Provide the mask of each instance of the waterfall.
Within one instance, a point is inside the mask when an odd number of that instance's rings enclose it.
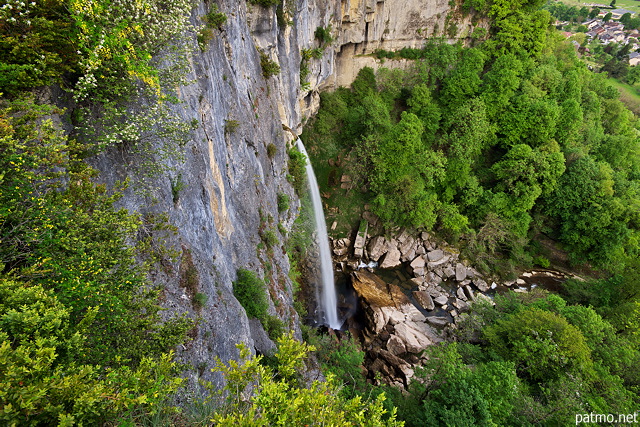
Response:
[[[300,138],[297,138],[297,149],[306,156],[306,171],[309,184],[315,221],[316,225],[318,245],[320,258],[321,284],[320,298],[317,300],[325,317],[323,322],[333,329],[339,329],[342,325],[338,318],[337,309],[337,299],[334,280],[332,261],[323,209],[318,184],[306,150]]]

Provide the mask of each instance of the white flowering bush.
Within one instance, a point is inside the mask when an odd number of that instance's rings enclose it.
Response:
[[[69,0],[69,9],[75,26],[78,30],[77,43],[81,58],[79,65],[82,75],[74,89],[74,96],[77,102],[84,100],[101,88],[106,89],[106,93],[100,93],[102,101],[128,94],[129,88],[124,83],[139,82],[155,91],[156,95],[161,96],[161,85],[157,68],[153,62],[155,56],[174,42],[186,31],[188,24],[187,16],[192,6],[187,0],[115,0],[110,2],[103,0]],[[124,90],[123,94],[118,89]]]

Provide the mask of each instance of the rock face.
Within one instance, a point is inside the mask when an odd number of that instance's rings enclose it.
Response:
[[[398,286],[386,282],[374,274],[365,270],[352,272],[352,284],[358,295],[366,318],[366,327],[363,333],[365,341],[365,348],[369,348],[368,356],[370,360],[369,367],[372,372],[381,372],[388,383],[399,383],[405,385],[412,374],[412,364],[409,360],[416,357],[428,346],[442,340],[438,333],[427,323],[428,319],[416,308]],[[430,300],[430,296],[426,294],[425,301]]]
[[[267,279],[271,299],[269,311],[299,332],[288,278],[289,262],[283,251],[261,249],[260,230],[269,229],[282,241],[275,224],[290,230],[300,205],[287,178],[287,148],[301,131],[304,119],[315,112],[319,104],[319,89],[348,85],[363,66],[376,64],[374,59],[354,56],[380,48],[421,47],[426,37],[444,33],[449,0],[286,0],[285,18],[295,23],[281,28],[274,7],[265,7],[238,0],[217,0],[218,10],[227,16],[227,21],[202,51],[192,34],[188,36],[194,51],[189,61],[189,84],[178,88],[179,103],[172,106],[172,114],[185,123],[198,123],[189,140],[180,150],[185,159],[163,157],[159,148],[152,162],[166,167],[165,172],[141,191],[133,185],[118,203],[131,212],[139,212],[144,219],[166,213],[170,223],[178,229],[176,235],[158,232],[155,237],[180,254],[178,261],[167,260],[152,276],[153,281],[164,286],[164,303],[169,312],[187,312],[190,317],[202,319],[192,333],[193,340],[177,349],[178,357],[194,366],[207,365],[216,357],[226,360],[238,357],[237,343],[244,342],[250,347],[271,348],[257,324],[250,325],[243,309],[233,295],[232,286],[238,268],[251,269]],[[427,250],[416,245],[408,234],[399,248],[397,243],[380,238],[366,246],[369,258],[392,267]],[[145,181],[131,174],[129,166],[140,160],[114,149],[95,160],[94,166],[101,171],[100,179],[109,186],[128,177],[135,182]],[[314,33],[317,27],[330,27],[335,40],[324,52],[322,58],[309,61],[309,90],[302,90],[300,79],[301,50],[317,47]],[[281,73],[267,79],[262,74],[259,50],[280,65]],[[195,2],[191,22],[196,28],[202,27],[202,18],[210,9],[210,2]],[[198,282],[194,289],[186,290],[179,279],[192,270],[197,273]],[[289,211],[278,212],[277,194],[287,194],[292,201]],[[191,302],[194,291],[208,296],[208,303],[199,311]],[[463,37],[469,32],[470,23],[458,26]],[[385,66],[403,66],[403,61],[387,61]],[[218,380],[204,368],[204,378]],[[366,257],[365,246],[359,242],[358,250]],[[342,242],[338,255],[351,243]],[[198,374],[193,372],[190,378],[195,385]],[[182,190],[176,191],[176,182],[184,184]],[[237,123],[231,131],[228,123]]]

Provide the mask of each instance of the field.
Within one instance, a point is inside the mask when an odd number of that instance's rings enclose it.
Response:
[[[612,85],[618,89],[621,95],[620,98],[623,103],[631,110],[637,115],[640,115],[640,86],[636,84],[632,86],[628,84],[622,83],[612,78],[608,79]]]
[[[640,0],[616,0],[615,7],[621,9],[626,9],[635,12],[636,14],[640,14]],[[595,0],[592,2],[584,2],[572,0],[566,0],[562,3],[580,8],[588,4],[608,4],[611,2],[606,0],[601,1]]]

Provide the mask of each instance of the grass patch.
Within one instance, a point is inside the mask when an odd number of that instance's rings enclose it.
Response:
[[[265,282],[252,271],[240,268],[237,272],[237,280],[233,282],[233,291],[234,295],[246,311],[248,317],[253,318],[257,318],[264,326],[267,322],[268,300]]]
[[[620,92],[620,100],[631,110],[637,115],[640,115],[640,85],[631,85],[620,82],[617,80],[612,78],[608,78],[609,82]]]

